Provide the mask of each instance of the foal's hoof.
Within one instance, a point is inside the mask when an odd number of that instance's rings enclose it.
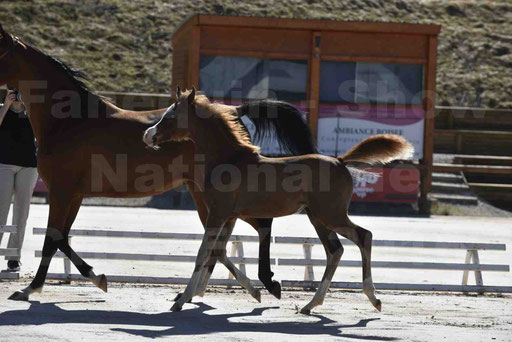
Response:
[[[175,302],[177,302],[183,295],[183,293],[178,293],[174,299],[172,300]],[[192,299],[191,299],[187,302],[190,303],[192,302]]]
[[[305,307],[301,309],[300,312],[301,314],[310,315],[311,311],[311,309]]]
[[[377,300],[375,304],[374,305],[375,308],[380,312],[381,312],[382,306],[382,304],[380,300]]]
[[[99,281],[97,285],[97,287],[98,287],[106,293],[107,291],[107,279],[105,275],[103,274],[99,276]]]
[[[182,310],[182,306],[180,304],[176,303],[171,307],[170,311],[180,311]]]
[[[281,286],[279,282],[273,280],[272,287],[271,291],[269,291],[272,295],[278,299],[281,299]]]
[[[29,299],[29,295],[24,292],[18,291],[17,291],[11,295],[8,299],[10,300],[21,301],[28,301]]]

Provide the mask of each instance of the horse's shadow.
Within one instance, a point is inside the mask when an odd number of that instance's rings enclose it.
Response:
[[[222,314],[208,314],[204,312],[216,309],[204,303],[195,303],[198,307],[180,312],[142,313],[123,311],[84,310],[66,310],[62,309],[54,303],[41,303],[31,300],[29,310],[14,310],[0,313],[0,326],[15,325],[36,325],[65,323],[78,324],[99,324],[136,326],[147,327],[152,329],[113,328],[111,330],[138,336],[153,338],[171,336],[204,335],[214,333],[240,332],[267,333],[276,333],[307,336],[322,335],[368,340],[389,341],[397,340],[394,338],[343,333],[342,329],[355,328],[364,328],[371,322],[380,318],[364,319],[355,324],[343,325],[321,315],[311,314],[319,320],[315,322],[306,322],[302,319],[290,322],[274,322],[270,319],[263,319],[263,312],[277,307],[256,308],[249,312]],[[255,318],[252,322],[244,321],[243,318],[250,318]],[[166,328],[162,330],[154,330],[159,327]]]

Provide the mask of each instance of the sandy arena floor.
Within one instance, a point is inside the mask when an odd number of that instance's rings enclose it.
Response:
[[[376,312],[362,293],[334,290],[327,295],[324,305],[316,309],[313,315],[307,316],[296,312],[311,298],[312,293],[297,291],[285,291],[280,301],[269,295],[264,295],[261,304],[254,301],[244,290],[213,289],[203,298],[197,298],[193,304],[187,304],[182,312],[170,312],[171,300],[182,287],[117,285],[111,284],[107,294],[90,285],[47,285],[42,295],[34,295],[31,302],[15,302],[6,300],[7,295],[25,285],[17,283],[0,283],[0,339],[4,341],[83,341],[97,340],[122,341],[171,337],[179,341],[199,340],[234,341],[329,341],[333,340],[420,341],[509,341],[512,333],[512,296],[469,296],[448,294],[383,292],[378,294],[383,303],[383,312]]]
[[[308,302],[314,293],[301,291],[284,291],[280,301],[263,291],[262,303],[257,303],[243,290],[211,287],[204,298],[197,298],[180,313],[169,312],[173,298],[184,287],[109,284],[109,293],[104,293],[89,283],[74,283],[70,285],[57,285],[55,281],[48,283],[41,295],[34,294],[29,302],[17,302],[6,300],[9,295],[27,285],[39,262],[33,251],[41,249],[43,237],[32,235],[32,227],[45,227],[48,205],[33,205],[22,255],[22,280],[14,282],[0,282],[0,341],[80,341],[99,340],[122,341],[171,337],[176,340],[279,341],[375,340],[432,341],[512,341],[512,295],[496,295],[474,296],[455,294],[379,291],[377,296],[383,301],[383,311],[378,313],[360,291],[331,290],[323,305],[315,309],[311,316],[299,315],[298,310]],[[480,258],[481,263],[511,264],[512,256],[512,218],[464,218],[460,217],[402,218],[354,216],[353,221],[372,230],[375,239],[507,243],[506,252],[481,251]],[[202,233],[196,212],[131,208],[83,207],[73,228]],[[78,237],[71,241],[77,251],[112,251],[134,253],[177,254],[196,255],[198,242],[125,239],[109,239]],[[142,262],[87,260],[95,269],[96,273],[160,276],[190,277],[193,265],[188,263]],[[464,262],[465,251],[435,250],[403,248],[373,248],[374,260],[438,262]],[[374,269],[374,282],[408,282],[450,284],[460,284],[463,272]],[[275,220],[273,236],[315,236],[314,231],[303,214]],[[512,286],[511,272],[483,272],[484,284]],[[304,267],[274,266],[275,279],[303,279]],[[301,257],[301,245],[272,245],[272,257]],[[361,281],[360,268],[340,268],[333,279],[339,281]],[[347,246],[343,258],[347,260],[361,260],[356,247]],[[245,224],[237,224],[234,234],[255,235],[254,231]],[[257,256],[257,244],[244,244],[246,256]],[[62,272],[62,260],[54,260],[49,272]],[[226,278],[227,270],[219,265],[213,275],[217,278]],[[313,247],[313,257],[324,258],[322,247]],[[256,279],[256,266],[247,266],[250,279]],[[320,279],[324,268],[316,267],[315,278]]]

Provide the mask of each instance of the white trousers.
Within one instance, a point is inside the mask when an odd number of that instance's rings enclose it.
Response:
[[[14,194],[14,200],[12,220],[12,225],[17,225],[17,233],[11,233],[8,242],[8,248],[22,248],[25,232],[26,224],[29,213],[30,202],[35,185],[38,177],[37,168],[31,167],[23,167],[12,165],[0,164],[0,225],[6,224],[12,198]],[[19,257],[6,257],[7,260],[15,260],[19,261]],[[0,244],[3,237],[0,232]],[[18,247],[18,240],[20,245]]]

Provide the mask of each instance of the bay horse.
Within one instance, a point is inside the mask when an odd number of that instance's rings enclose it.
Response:
[[[23,42],[7,33],[0,25],[0,84],[21,92],[27,106],[29,117],[37,142],[38,171],[49,191],[49,216],[40,265],[34,278],[28,287],[9,296],[14,300],[28,300],[31,294],[42,290],[53,255],[60,249],[74,264],[82,275],[88,278],[103,291],[107,292],[107,280],[105,275],[96,275],[88,264],[77,255],[68,242],[68,234],[85,196],[101,197],[143,197],[165,192],[184,183],[188,188],[195,202],[201,221],[205,224],[208,210],[203,204],[202,193],[193,186],[191,180],[195,178],[198,162],[193,141],[170,142],[162,145],[159,151],[149,149],[139,140],[144,131],[160,119],[166,109],[147,111],[131,111],[121,109],[89,90],[83,82],[84,75],[55,58]],[[312,153],[316,150],[308,127],[297,109],[286,103],[275,101],[260,101],[239,106],[219,105],[241,117],[245,115],[249,117],[261,135],[275,133],[284,147],[294,154]],[[258,276],[270,293],[279,298],[281,290],[278,282],[272,280],[269,258],[271,219],[244,217],[247,222],[257,230],[260,240],[260,263]],[[218,258],[249,291],[253,297],[260,301],[260,293],[250,285],[249,280],[226,258],[224,253]],[[215,263],[203,275],[200,286],[195,294],[203,295]],[[219,239],[218,250],[224,249],[228,239]],[[233,230],[234,220],[226,228],[228,232]]]
[[[316,154],[278,158],[268,158],[260,154],[258,147],[254,146],[232,111],[211,103],[205,95],[197,94],[195,89],[182,93],[178,87],[176,97],[178,101],[169,107],[158,123],[145,132],[143,140],[148,146],[155,147],[166,141],[181,141],[189,139],[195,142],[197,153],[205,156],[205,174],[204,183],[196,184],[204,190],[203,199],[209,210],[206,220],[205,233],[197,258],[193,274],[183,295],[176,301],[171,310],[179,311],[195,292],[204,268],[209,264],[212,251],[224,225],[234,219],[245,216],[264,218],[284,216],[305,210],[323,245],[327,256],[327,265],[320,285],[313,298],[300,312],[308,314],[315,307],[322,304],[332,278],[343,253],[343,248],[336,234],[337,233],[352,241],[359,247],[362,257],[363,291],[377,310],[381,311],[381,301],[376,298],[371,272],[372,233],[352,222],[347,213],[353,190],[353,180],[347,167],[386,163],[396,159],[412,157],[413,146],[399,135],[376,135],[363,140],[344,155],[335,158]],[[265,182],[260,182],[261,171],[265,177]],[[234,184],[229,190],[225,184]]]

